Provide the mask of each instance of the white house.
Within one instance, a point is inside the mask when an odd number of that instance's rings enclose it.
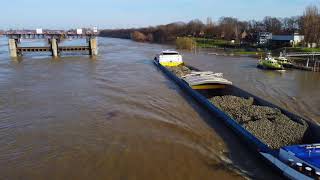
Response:
[[[284,43],[289,43],[294,46],[300,43],[304,40],[304,36],[302,35],[298,35],[300,34],[296,33],[292,35],[272,35],[271,40],[273,42],[279,43],[283,42]]]

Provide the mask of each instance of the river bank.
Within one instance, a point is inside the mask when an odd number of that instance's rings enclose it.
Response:
[[[265,54],[264,52],[254,51],[247,51],[244,49],[238,49],[220,48],[198,48],[194,50],[195,52],[200,51],[207,51],[208,53],[208,55],[225,56],[232,56],[245,57],[260,58],[263,56],[265,56]]]

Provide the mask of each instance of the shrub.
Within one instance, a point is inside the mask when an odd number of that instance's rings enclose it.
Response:
[[[131,39],[135,41],[142,42],[143,42],[147,41],[147,37],[142,33],[138,31],[134,31],[131,35]]]
[[[192,49],[196,48],[196,42],[191,38],[186,37],[180,38],[178,37],[176,40],[176,48],[179,49],[194,50]]]

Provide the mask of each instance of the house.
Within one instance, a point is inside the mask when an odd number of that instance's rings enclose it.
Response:
[[[248,33],[244,30],[241,34],[241,39],[246,39],[248,35]]]
[[[295,46],[304,41],[304,36],[297,33],[295,33],[291,35],[273,35],[272,33],[266,32],[260,32],[257,37],[258,44],[263,45],[270,44],[268,45],[277,46]]]
[[[272,33],[268,32],[259,32],[257,38],[257,43],[261,45],[264,45],[268,43],[270,39],[271,41],[272,37]]]
[[[245,31],[243,31],[240,35],[240,43],[244,45],[247,44],[252,44],[256,43],[256,38],[254,33],[250,33],[249,31],[249,33]]]
[[[302,42],[303,42],[304,38],[304,36],[302,35],[297,34],[299,33],[295,33],[292,35],[272,35],[271,42],[270,42],[271,44],[282,45],[287,44],[293,46],[295,46]]]

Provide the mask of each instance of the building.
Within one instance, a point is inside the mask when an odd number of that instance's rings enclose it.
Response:
[[[304,36],[297,33],[291,34],[293,35],[273,35],[272,33],[266,32],[260,32],[257,37],[258,44],[262,45],[266,45],[266,44],[270,45],[285,46],[295,46],[304,41]]]
[[[257,43],[261,45],[266,45],[269,41],[270,40],[272,39],[272,33],[268,32],[259,32],[257,38],[258,43],[257,41]]]
[[[244,30],[240,35],[241,39],[246,39],[248,35],[248,33]]]
[[[272,35],[271,42],[271,44],[281,45],[282,44],[289,44],[287,45],[295,46],[302,42],[303,42],[304,38],[304,36],[302,35],[298,35],[300,34],[296,33],[292,35]]]

